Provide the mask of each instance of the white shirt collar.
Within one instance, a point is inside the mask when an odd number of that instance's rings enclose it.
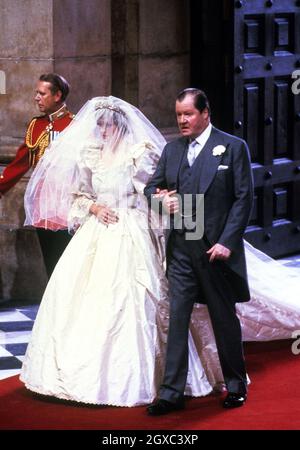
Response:
[[[197,142],[201,147],[201,149],[203,148],[210,136],[212,128],[212,124],[210,122],[208,125],[202,133],[195,139]]]

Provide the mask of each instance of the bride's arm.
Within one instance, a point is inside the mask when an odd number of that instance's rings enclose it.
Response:
[[[92,214],[91,209],[92,205],[94,205],[96,200],[96,195],[92,187],[91,175],[91,171],[88,167],[80,166],[78,165],[73,185],[71,207],[68,216],[68,226],[70,230],[75,230],[85,222]]]

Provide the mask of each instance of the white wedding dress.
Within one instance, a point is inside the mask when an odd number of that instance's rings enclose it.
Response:
[[[109,168],[102,164],[98,150],[91,145],[83,152],[79,163],[82,181],[76,192],[70,218],[74,224],[81,224],[58,263],[48,284],[41,303],[23,365],[20,378],[30,390],[43,394],[84,403],[129,406],[148,404],[154,400],[162,378],[168,325],[167,283],[164,273],[161,248],[163,240],[159,232],[149,233],[147,207],[144,198],[140,195],[156,163],[150,147],[145,143],[132,148],[126,160]],[[236,305],[242,322],[244,340],[262,340],[291,338],[293,330],[300,329],[299,275],[259,253],[248,244],[246,250],[250,285],[253,298],[250,302]],[[203,396],[209,393],[223,381],[207,310],[204,305],[195,305],[191,323],[189,340],[190,352],[188,380],[185,394],[193,396]],[[104,201],[119,214],[119,223],[107,227],[98,221],[96,217],[87,212],[93,200]]]

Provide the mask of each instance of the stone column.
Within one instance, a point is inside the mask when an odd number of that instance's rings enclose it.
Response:
[[[153,123],[157,126],[167,135],[176,135],[177,129],[174,112],[175,97],[180,90],[189,85],[190,76],[189,41],[189,10],[188,3],[181,0],[119,0],[111,0],[112,34],[112,94],[128,101],[141,109]]]
[[[151,121],[167,134],[177,133],[177,128],[174,111],[176,94],[182,89],[189,86],[190,74],[190,55],[189,2],[178,0],[150,0],[140,0],[140,6],[139,77],[139,106]]]
[[[109,95],[111,88],[111,35],[110,0],[2,0],[0,6],[0,73],[5,75],[5,94],[0,87],[0,172],[5,165],[12,160],[18,147],[24,138],[27,124],[33,116],[39,114],[35,107],[33,100],[36,82],[40,74],[53,71],[62,74],[71,84],[71,92],[68,99],[69,108],[75,113],[89,98],[100,95]],[[0,201],[0,301],[11,300],[31,301],[40,299],[46,284],[47,280],[36,232],[22,227],[24,221],[23,196],[30,172],[18,182]]]
[[[121,98],[137,106],[139,100],[138,95],[139,73],[139,27],[140,23],[139,12],[139,0],[111,0],[111,7],[112,44],[112,94],[117,97]]]
[[[63,74],[71,83],[71,93],[68,106],[75,112],[89,99],[96,96],[110,95],[111,91],[111,15],[110,0],[53,0],[53,68],[55,72]]]
[[[141,109],[145,114],[169,139],[177,134],[174,106],[176,94],[190,83],[189,2],[178,0],[0,0],[0,170],[14,157],[17,148],[24,138],[27,123],[37,113],[33,100],[36,81],[41,73],[56,71],[70,81],[72,89],[67,103],[74,114],[91,97],[110,94],[123,98]],[[23,201],[24,191],[30,174],[26,175],[0,202],[0,300],[31,300],[40,298],[46,283],[46,276],[35,231],[21,228],[24,220]],[[7,93],[3,94],[3,74]]]

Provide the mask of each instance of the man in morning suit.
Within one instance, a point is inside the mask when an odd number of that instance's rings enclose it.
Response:
[[[205,92],[189,87],[179,94],[176,101],[176,112],[178,124],[182,137],[166,145],[154,174],[144,191],[151,205],[161,202],[164,210],[170,217],[170,226],[166,236],[167,274],[169,283],[170,317],[165,371],[158,398],[147,410],[149,415],[160,415],[184,408],[184,392],[188,369],[188,333],[191,314],[195,302],[206,304],[210,315],[227,392],[223,405],[226,408],[242,406],[247,399],[247,380],[243,350],[240,323],[235,310],[235,303],[248,301],[250,297],[248,286],[243,241],[243,235],[250,216],[253,197],[253,185],[249,151],[245,141],[216,129],[210,122],[210,107]],[[200,237],[195,234],[195,239],[187,238],[188,231],[183,224],[183,228],[174,226],[176,219],[181,212],[179,198],[184,199],[185,194],[204,194],[204,223],[203,232]]]
[[[60,75],[54,73],[42,74],[37,83],[35,101],[42,115],[33,118],[30,122],[27,129],[24,142],[19,148],[14,159],[4,170],[0,178],[0,197],[16,184],[30,168],[34,169],[39,160],[43,155],[50,142],[56,138],[71,122],[74,116],[68,109],[65,102],[69,92],[69,83]],[[55,232],[41,228],[37,228],[38,235],[47,273],[49,278],[57,262],[69,241],[71,237],[66,230],[60,230]]]

